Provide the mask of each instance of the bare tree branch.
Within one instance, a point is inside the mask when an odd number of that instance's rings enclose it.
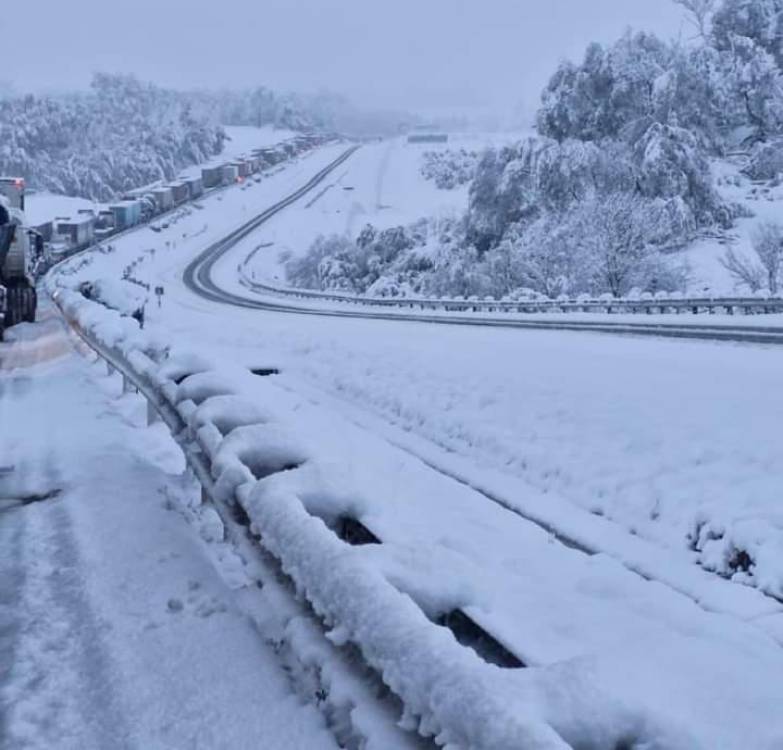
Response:
[[[719,258],[719,262],[731,275],[738,282],[746,286],[753,293],[758,291],[763,287],[764,273],[764,269],[758,264],[748,258],[739,256],[735,252],[731,247],[722,258]]]
[[[675,4],[681,6],[686,12],[686,17],[697,30],[700,37],[706,41],[709,33],[709,24],[712,13],[717,0],[672,0]]]

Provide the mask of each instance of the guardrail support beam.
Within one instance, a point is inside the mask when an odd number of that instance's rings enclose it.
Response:
[[[155,409],[150,401],[147,401],[147,426],[150,426],[162,420],[157,410]]]
[[[138,393],[138,390],[133,383],[127,376],[123,374],[122,379],[122,393],[124,394],[133,392]]]

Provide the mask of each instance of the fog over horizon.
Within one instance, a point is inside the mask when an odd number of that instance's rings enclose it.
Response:
[[[561,58],[580,58],[589,41],[611,42],[628,27],[653,31],[666,38],[691,35],[681,10],[668,0],[483,0],[443,0],[382,2],[362,0],[226,0],[221,3],[137,0],[119,22],[115,13],[108,13],[104,0],[74,0],[68,3],[45,0],[11,4],[4,12],[3,27],[34,29],[35,53],[31,54],[31,35],[5,34],[6,59],[18,62],[0,72],[0,79],[18,92],[42,92],[86,87],[96,71],[131,73],[155,83],[178,88],[239,88],[259,85],[305,93],[328,90],[346,96],[360,106],[395,109],[436,110],[533,111],[541,89]]]

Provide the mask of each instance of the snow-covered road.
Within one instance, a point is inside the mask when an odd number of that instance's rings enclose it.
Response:
[[[144,404],[136,395],[122,395],[120,379],[77,354],[60,321],[43,311],[44,322],[10,332],[4,355],[22,338],[28,362],[7,358],[0,378],[0,741],[3,750],[41,749],[96,750],[107,748],[336,748],[320,714],[297,697],[277,657],[237,602],[242,591],[251,588],[263,614],[263,594],[224,544],[205,544],[206,531],[188,525],[183,516],[197,494],[192,481],[182,475],[183,458],[161,425],[144,428]]]

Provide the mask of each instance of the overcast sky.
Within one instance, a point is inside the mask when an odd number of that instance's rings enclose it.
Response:
[[[7,0],[0,18],[4,51],[0,77],[21,90],[85,87],[93,71],[130,72],[166,85],[215,87],[265,84],[278,88],[307,91],[327,89],[347,94],[359,103],[390,107],[431,108],[510,106],[508,102],[534,104],[541,87],[562,57],[579,57],[589,40],[612,41],[628,26],[653,30],[669,38],[685,32],[680,11],[668,0],[134,0],[122,3],[111,0]]]

